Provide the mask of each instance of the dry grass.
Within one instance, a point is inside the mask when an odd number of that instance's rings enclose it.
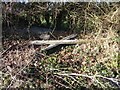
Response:
[[[50,88],[54,89],[57,88],[61,88],[80,89],[81,87],[92,88],[120,88],[119,82],[120,75],[119,77],[120,72],[119,59],[120,59],[119,52],[119,47],[120,39],[118,34],[120,18],[119,19],[120,13],[120,9],[118,6],[114,6],[114,10],[112,10],[108,13],[105,13],[102,17],[98,16],[94,13],[92,14],[87,12],[86,16],[89,21],[93,22],[95,26],[95,30],[92,32],[85,35],[79,35],[80,40],[81,39],[85,39],[91,40],[91,42],[84,44],[78,44],[76,45],[63,47],[60,51],[50,55],[40,54],[34,56],[34,52],[37,50],[32,47],[33,48],[23,47],[19,47],[19,49],[16,45],[16,49],[9,50],[7,54],[3,56],[2,61],[3,59],[4,66],[2,72],[3,77],[2,78],[2,83],[1,87],[4,88],[9,88],[13,87],[13,88],[17,87],[22,88],[38,88],[36,87],[45,88]],[[100,38],[105,38],[108,40],[102,41],[100,40]],[[90,8],[89,6],[88,9]]]
[[[29,85],[33,84],[29,82],[30,77],[26,76],[25,73],[28,75],[29,75],[32,69],[30,69],[30,67],[35,68],[39,68],[36,73],[38,73],[38,78],[39,76],[39,75],[43,75],[44,78],[43,81],[40,80],[42,87],[45,88],[46,85],[45,84],[50,80],[44,82],[44,79],[46,79],[46,76],[48,72],[50,74],[50,77],[48,76],[49,79],[53,79],[53,82],[55,79],[56,83],[60,83],[61,79],[59,79],[57,80],[52,77],[51,76],[52,74],[55,78],[57,76],[54,76],[55,73],[80,73],[90,75],[96,75],[94,74],[105,76],[105,77],[118,78],[119,71],[118,62],[119,45],[117,39],[118,39],[118,35],[114,32],[111,33],[113,34],[107,33],[106,32],[106,36],[104,36],[105,32],[102,36],[102,34],[97,35],[97,37],[96,39],[96,35],[90,34],[83,36],[79,36],[84,39],[92,40],[92,41],[86,44],[79,44],[67,47],[63,49],[57,53],[53,54],[49,56],[46,55],[42,57],[37,58],[37,57],[33,59],[34,54],[36,50],[37,49],[31,48],[27,48],[29,47],[23,48],[24,47],[18,48],[16,45],[16,48],[17,49],[8,51],[8,52],[3,58],[3,62],[5,65],[4,69],[2,70],[6,73],[3,73],[3,76],[8,78],[10,78],[5,81],[10,83],[3,83],[5,87],[17,87],[17,85],[21,85],[20,86],[24,83],[23,82]],[[89,85],[84,85],[85,81],[82,82],[77,79],[78,82],[82,85],[86,87],[90,87],[93,83],[91,80],[87,80],[86,84],[87,83],[89,82]],[[70,84],[70,86],[68,84],[68,87],[72,86],[75,88],[76,83],[69,82]],[[107,40],[103,41],[102,41],[98,38],[104,38],[102,37],[108,38]],[[54,86],[50,83],[49,82],[48,87],[49,85],[52,87]],[[25,79],[20,79],[20,77],[22,77]],[[26,70],[26,66],[28,70],[27,72]],[[36,79],[35,81],[36,85],[37,85]],[[102,87],[108,87],[103,85]],[[35,72],[33,71],[34,73],[32,74],[35,74]],[[64,77],[58,76],[62,78]],[[62,83],[65,85],[63,81]],[[31,89],[33,87],[32,85]],[[82,77],[77,77],[80,78]],[[70,79],[69,77],[68,80]],[[40,72],[39,70],[40,68]]]

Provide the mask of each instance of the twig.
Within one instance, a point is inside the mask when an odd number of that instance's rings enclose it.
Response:
[[[114,83],[119,87],[120,87],[119,82],[120,80],[115,78],[110,78],[99,75],[96,76],[99,77],[100,77],[108,80],[113,82]]]
[[[3,55],[13,47],[19,44],[16,44],[9,47],[9,48],[4,51],[3,51],[1,55]]]
[[[71,73],[63,73],[65,74],[61,73],[56,74],[58,75],[69,76],[80,76],[87,77],[91,79],[98,77],[106,79],[113,82],[115,84],[119,87],[120,87],[119,82],[119,80],[115,78],[110,78],[99,75],[90,76],[88,75],[83,74]]]
[[[69,77],[75,81],[79,84],[81,84],[81,83],[77,81],[74,77],[70,76],[67,77]]]
[[[96,82],[102,86],[102,88],[107,88],[95,78],[94,79],[93,81]]]
[[[61,77],[56,75],[53,75],[61,79],[67,83],[73,88],[74,88],[70,83]]]
[[[57,75],[70,76],[70,75],[73,76],[81,76],[91,78],[93,78],[93,76],[91,76],[83,74],[71,73],[57,73]]]
[[[59,82],[55,81],[56,83],[66,88],[72,89],[67,86]]]
[[[12,78],[12,80],[8,86],[7,86],[6,90],[9,89],[13,82],[15,81],[15,77],[22,71],[32,62],[34,57],[36,54],[37,53],[34,53],[32,59],[28,62],[26,66],[24,66],[21,70],[16,73],[17,74],[13,76],[14,78]]]

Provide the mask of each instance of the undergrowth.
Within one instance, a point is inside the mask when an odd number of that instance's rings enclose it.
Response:
[[[40,53],[41,47],[36,49],[35,48],[34,46],[29,47],[27,46],[22,46],[23,44],[19,45],[22,41],[15,42],[20,46],[15,46],[11,49],[7,49],[3,51],[3,55],[1,59],[2,64],[0,73],[2,77],[1,78],[0,87],[3,88],[18,88],[22,89],[27,88],[34,88],[55,89],[83,89],[88,88],[92,89],[107,88],[120,88],[120,79],[119,81],[120,75],[120,62],[119,47],[120,39],[118,31],[119,33],[119,27],[120,17],[119,19],[120,12],[120,8],[116,6],[115,10],[111,10],[110,12],[105,13],[103,17],[105,17],[104,20],[101,17],[94,13],[90,13],[86,11],[89,14],[86,14],[86,19],[91,21],[94,26],[95,30],[94,30],[90,33],[82,34],[78,35],[78,39],[85,39],[90,40],[90,42],[82,44],[71,45],[67,46],[61,48],[61,50],[52,54],[48,55],[45,53]],[[14,45],[14,42],[9,44],[7,48],[9,48],[13,45]],[[105,38],[105,41],[100,39]],[[5,47],[7,46],[5,42]]]
[[[90,42],[85,44],[79,44],[68,46],[61,48],[61,51],[48,55],[41,53],[38,54],[34,56],[34,55],[30,57],[31,53],[32,53],[36,50],[30,49],[29,49],[18,51],[19,50],[9,52],[4,58],[4,63],[6,60],[12,60],[11,63],[7,64],[8,61],[4,64],[6,64],[6,71],[4,68],[2,75],[3,75],[2,80],[2,87],[6,87],[33,88],[39,88],[37,87],[44,88],[61,88],[78,89],[86,87],[87,88],[116,88],[120,87],[116,80],[118,80],[119,76],[119,66],[118,64],[119,58],[118,54],[119,50],[118,44],[120,39],[117,34],[114,33],[114,36],[109,37],[108,39],[103,42],[104,41],[98,40],[100,39],[95,40],[95,38],[92,34],[90,35],[81,36],[81,37],[86,39],[90,39],[94,40]],[[102,35],[98,37],[102,37]]]

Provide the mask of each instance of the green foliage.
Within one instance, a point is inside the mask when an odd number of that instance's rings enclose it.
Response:
[[[24,4],[16,3],[12,3],[12,12],[6,12],[6,14],[10,19],[11,22],[19,26],[20,23],[26,22],[25,25],[30,26],[40,26],[53,28],[60,29],[68,29],[74,32],[80,33],[83,32],[83,34],[78,37],[81,38],[91,40],[91,42],[84,44],[79,44],[70,46],[62,47],[60,51],[50,55],[46,55],[46,53],[39,54],[35,56],[30,53],[28,48],[24,50],[29,51],[25,53],[23,48],[12,51],[14,52],[9,51],[5,57],[3,55],[4,61],[13,62],[12,64],[6,64],[10,67],[13,68],[10,72],[8,67],[3,70],[2,83],[2,88],[5,88],[9,86],[17,87],[22,88],[31,88],[36,89],[34,88],[53,89],[77,89],[88,88],[92,89],[105,88],[118,88],[119,86],[108,78],[119,78],[120,66],[120,56],[118,53],[119,48],[119,43],[120,39],[116,32],[119,26],[119,3],[110,3],[112,4],[101,3],[97,6],[96,3],[85,3],[81,2],[71,3],[67,2],[65,5],[59,3],[53,4],[55,3],[30,3]],[[103,38],[108,38],[105,41],[99,40]],[[4,22],[9,20],[4,16],[2,17],[5,18]],[[6,37],[9,37],[8,33],[3,35]],[[17,36],[16,39],[21,39],[21,37]],[[7,6],[3,7],[6,11]],[[74,73],[77,75],[68,75]],[[30,55],[30,59],[26,56]],[[69,74],[67,75],[59,75],[61,74]],[[93,33],[87,33],[91,31]],[[34,52],[34,49],[30,50]]]

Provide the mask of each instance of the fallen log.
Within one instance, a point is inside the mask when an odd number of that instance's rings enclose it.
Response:
[[[74,44],[85,43],[89,41],[87,40],[86,40],[80,39],[82,40],[49,40],[43,41],[45,40],[38,41],[40,40],[32,41],[31,40],[30,44],[37,45],[50,44]]]
[[[77,40],[44,40],[46,41],[42,40],[39,40],[31,41],[30,44],[37,45],[50,44],[76,44],[87,43],[92,41],[94,40],[88,39],[90,40],[86,39],[81,39]],[[104,41],[105,40],[109,40],[106,38],[101,38],[100,40]]]
[[[87,43],[92,41],[94,41],[90,39],[86,39],[72,40],[67,40],[61,39],[63,40],[40,40],[30,41],[29,44],[37,45],[50,44],[76,44]],[[108,40],[108,38],[100,38],[102,39],[98,39],[103,41],[105,40]]]
[[[69,40],[76,37],[78,35],[76,34],[72,35],[71,35],[60,40],[37,40],[31,41],[30,40],[29,45],[37,45],[50,44],[55,44],[53,45],[58,44],[64,44],[65,40]],[[61,42],[62,41],[64,42]],[[68,44],[69,44],[69,43],[68,42]]]
[[[56,47],[60,45],[58,44],[50,44],[50,45],[40,51],[46,51]],[[73,34],[71,35],[66,37],[60,40],[68,40],[73,39],[77,37],[77,34]]]
[[[40,40],[31,41],[30,44],[37,45],[50,44],[78,44],[87,43],[93,41],[93,40],[84,39],[80,39],[78,40],[49,40],[43,41],[45,40],[40,41]],[[102,40],[106,40],[108,39],[104,39],[104,38],[100,40],[104,41]]]

